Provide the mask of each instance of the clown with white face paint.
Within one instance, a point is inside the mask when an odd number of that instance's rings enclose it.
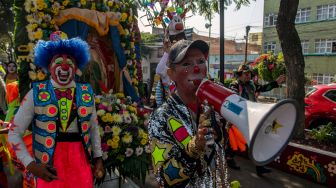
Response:
[[[43,81],[32,83],[32,88],[25,97],[17,113],[14,118],[12,127],[9,133],[9,140],[18,157],[27,169],[37,177],[37,187],[67,187],[92,188],[93,184],[93,176],[99,180],[103,177],[104,171],[102,159],[101,143],[99,133],[97,117],[94,102],[94,96],[92,88],[89,84],[76,83],[74,80],[75,74],[85,67],[89,60],[89,47],[87,43],[78,38],[70,39],[61,39],[62,33],[59,32],[51,37],[52,41],[39,41],[35,48],[35,56],[34,63],[50,72],[51,79]],[[21,137],[30,124],[32,122],[33,146],[34,159],[29,155]],[[90,161],[94,162],[94,167],[92,172]]]
[[[49,66],[49,68],[51,75],[52,79],[57,83],[62,86],[65,86],[69,84],[74,78],[75,72],[77,68],[72,57],[65,54],[60,55],[54,56],[53,60],[52,58],[52,62]]]

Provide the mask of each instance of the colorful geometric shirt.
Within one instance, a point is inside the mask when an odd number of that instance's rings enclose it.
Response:
[[[152,161],[154,169],[154,172],[160,185],[166,187],[203,187],[199,183],[201,179],[204,185],[214,185],[214,179],[208,167],[202,168],[201,160],[190,157],[186,152],[186,148],[191,139],[195,134],[197,129],[195,121],[190,113],[188,108],[176,94],[172,94],[163,105],[152,113],[149,122],[149,134],[152,150]],[[212,164],[213,158],[209,156],[208,165]],[[208,153],[205,153],[204,157],[208,157]],[[214,149],[211,149],[210,152],[211,154]]]

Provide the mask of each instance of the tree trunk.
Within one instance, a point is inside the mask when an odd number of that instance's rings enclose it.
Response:
[[[304,98],[305,94],[304,85],[304,70],[305,66],[304,59],[302,52],[301,42],[299,36],[295,27],[295,21],[299,0],[281,0],[280,5],[277,21],[276,27],[284,56],[285,62],[287,69],[287,97],[297,100],[299,106],[298,110],[299,110],[298,124],[296,126],[295,138],[304,138]]]

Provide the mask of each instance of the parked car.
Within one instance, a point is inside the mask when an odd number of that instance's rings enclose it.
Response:
[[[308,91],[304,100],[305,100],[305,127],[310,129],[318,127],[319,125],[323,125],[332,122],[336,125],[336,84],[331,84],[327,85],[316,85],[308,89]]]

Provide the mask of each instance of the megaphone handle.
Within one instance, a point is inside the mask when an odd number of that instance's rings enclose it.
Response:
[[[217,139],[215,140],[217,143],[221,141],[223,137],[222,132],[216,120],[215,110],[214,112],[213,108],[211,108],[210,117],[211,127],[213,128],[217,135]]]

